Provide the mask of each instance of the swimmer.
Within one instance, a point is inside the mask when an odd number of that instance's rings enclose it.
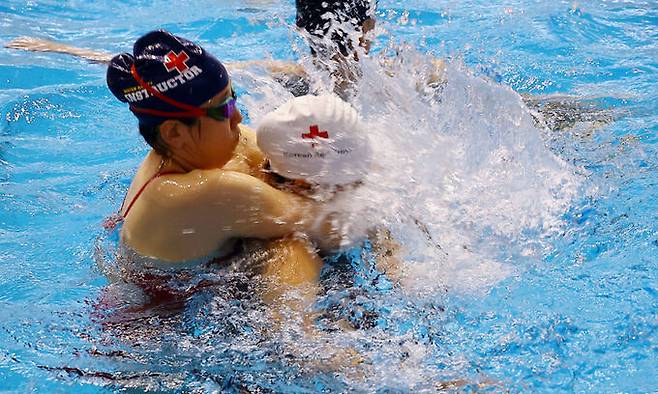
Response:
[[[372,149],[367,127],[351,105],[332,93],[317,96],[309,95],[293,98],[264,116],[258,123],[256,134],[257,145],[266,157],[262,167],[261,178],[273,187],[303,196],[332,207],[333,218],[338,218],[342,215],[349,216],[349,207],[353,190],[363,185],[372,168]],[[355,218],[339,220],[344,225],[332,228],[340,235],[342,249],[353,246],[367,239],[372,243],[372,257],[379,271],[386,274],[391,281],[399,283],[401,262],[396,253],[400,246],[390,238],[390,232],[366,219],[367,225],[362,225],[364,217],[358,217],[359,224],[351,226]],[[333,353],[332,365],[354,366],[363,362],[364,355],[352,349],[343,349]],[[346,318],[338,318],[334,323],[344,331],[358,329]],[[384,249],[389,250],[389,256],[384,253]],[[389,234],[388,243],[384,234]]]
[[[339,243],[321,206],[312,200],[278,190],[257,178],[264,157],[256,145],[254,132],[241,124],[242,116],[236,105],[236,98],[229,74],[223,64],[198,45],[164,31],[153,31],[138,39],[131,54],[126,53],[115,56],[108,65],[107,82],[110,90],[137,118],[141,135],[152,148],[140,166],[128,190],[117,221],[121,223],[120,238],[122,247],[141,259],[147,267],[182,268],[200,264],[222,265],[240,250],[241,240],[259,240],[246,242],[265,257],[259,263],[256,274],[271,291],[265,291],[264,299],[272,305],[274,314],[282,308],[303,312],[314,302],[322,262],[315,249],[331,250]],[[301,296],[295,300],[284,300],[283,293],[293,287]]]
[[[293,193],[313,200],[326,206],[330,203],[335,206],[340,190],[346,190],[365,177],[371,163],[371,152],[367,132],[355,109],[334,95],[306,96],[293,98],[275,110],[265,115],[259,123],[256,133],[257,145],[264,154],[261,164],[260,178],[277,189]],[[341,230],[340,226],[334,226],[333,230],[338,234],[342,242],[341,247],[348,247],[348,240],[358,240],[358,234],[348,234]],[[271,298],[281,297],[280,293],[271,293],[267,296]],[[333,214],[330,219],[337,220],[339,215]]]
[[[366,126],[352,106],[335,95],[326,94],[317,96],[310,95],[293,98],[261,119],[256,130],[257,144],[266,157],[262,179],[277,188],[299,194],[333,206],[349,205],[349,191],[360,186],[371,169],[372,159],[372,150]],[[343,229],[335,228],[339,232],[343,247],[348,247],[367,238],[370,240],[377,269],[388,276],[394,283],[399,283],[402,275],[401,268],[400,247],[387,229],[376,225],[360,231],[353,227]],[[340,208],[333,212],[343,212]],[[348,226],[350,221],[343,221]]]
[[[335,191],[346,188],[363,180],[369,171],[372,159],[372,153],[367,131],[357,112],[351,105],[334,95],[327,94],[318,96],[308,95],[294,98],[264,116],[260,121],[256,130],[256,139],[258,147],[266,155],[268,172],[277,177],[278,183],[286,183],[297,186],[304,185],[317,191],[314,195],[316,199],[328,200],[318,196],[320,189]]]
[[[375,28],[374,13],[377,1],[371,0],[356,0],[331,2],[315,0],[296,0],[296,24],[299,29],[307,34],[311,45],[311,51],[313,55],[327,56],[335,60],[340,56],[347,58],[351,56],[358,59],[358,54],[354,47],[361,46],[367,54],[370,48],[370,42],[366,34]],[[352,32],[357,33],[357,37],[350,36]],[[334,53],[334,45],[338,52]]]
[[[107,74],[108,87],[119,100],[126,103],[138,120],[140,133],[152,148],[139,169],[128,191],[120,214],[123,219],[122,240],[141,254],[173,263],[207,257],[225,248],[232,239],[243,238],[271,239],[306,230],[317,209],[308,202],[267,187],[248,173],[259,153],[248,136],[251,132],[241,125],[242,117],[236,105],[236,97],[227,71],[219,61],[196,44],[164,31],[154,31],[138,39],[134,47],[134,54],[119,54],[110,61]],[[240,165],[243,172],[234,171]]]

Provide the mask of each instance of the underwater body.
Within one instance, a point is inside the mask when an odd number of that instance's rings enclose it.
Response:
[[[350,100],[369,126],[375,157],[373,171],[349,203],[355,233],[374,224],[386,227],[402,246],[404,277],[399,285],[374,267],[372,244],[360,244],[326,264],[317,308],[320,337],[304,339],[295,320],[273,330],[268,311],[256,295],[258,286],[238,272],[202,272],[198,278],[212,278],[218,285],[197,291],[182,302],[151,306],[135,287],[109,281],[112,276],[111,241],[100,223],[118,208],[136,167],[148,151],[127,108],[112,97],[105,85],[105,67],[63,55],[0,49],[0,102],[4,119],[0,136],[0,240],[1,272],[0,389],[9,391],[68,392],[158,391],[187,392],[435,392],[439,391],[584,392],[650,392],[658,389],[658,279],[658,197],[656,162],[658,12],[653,2],[507,2],[381,1],[371,55],[360,59],[361,75],[357,93]],[[309,74],[311,90],[324,93],[332,89],[328,74],[314,67],[305,43],[293,29],[294,3],[267,1],[200,2],[175,6],[162,2],[92,2],[81,4],[9,1],[0,6],[2,42],[21,36],[34,36],[116,53],[128,50],[137,36],[159,26],[198,42],[225,62],[268,58],[300,61]],[[262,67],[253,66],[231,72],[248,125],[255,126],[262,116],[293,95]],[[353,349],[365,359],[338,373],[327,367],[340,356],[338,349]],[[434,57],[447,60],[444,79],[427,84]],[[349,322],[349,330],[338,327],[340,320]]]

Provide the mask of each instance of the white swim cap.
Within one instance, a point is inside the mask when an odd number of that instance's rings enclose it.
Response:
[[[342,185],[354,182],[364,177],[370,165],[371,153],[369,141],[365,128],[356,111],[353,107],[336,96],[330,95],[312,96],[308,95],[291,99],[276,110],[265,115],[257,129],[257,145],[269,158],[272,170],[285,178],[300,179],[319,184],[332,185]]]

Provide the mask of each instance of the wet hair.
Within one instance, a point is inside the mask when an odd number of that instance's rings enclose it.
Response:
[[[360,0],[338,1],[316,0],[296,0],[296,25],[301,29],[306,31],[312,38],[323,39],[329,32],[331,28],[332,22],[339,23],[349,22],[357,30],[361,28],[365,21],[374,17],[373,12],[375,7],[370,4],[377,2],[374,0]],[[345,30],[338,28],[332,30],[330,39],[335,43],[341,53],[346,56],[355,49]],[[311,50],[314,55],[319,50],[326,50],[326,48],[319,48],[312,43]],[[334,14],[333,18],[329,19],[326,15],[328,13]]]

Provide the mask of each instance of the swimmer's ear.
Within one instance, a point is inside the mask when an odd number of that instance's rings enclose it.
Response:
[[[177,120],[167,120],[159,126],[160,137],[167,146],[173,149],[178,149],[183,147],[189,138],[189,127],[183,123]]]

